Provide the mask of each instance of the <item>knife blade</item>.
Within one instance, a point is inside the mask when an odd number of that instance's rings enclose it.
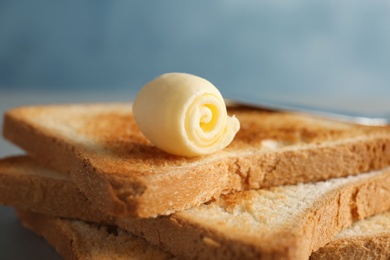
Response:
[[[242,92],[240,93],[231,93],[227,95],[227,99],[233,103],[240,104],[248,106],[261,108],[282,111],[286,111],[309,114],[327,118],[329,119],[341,121],[363,125],[374,126],[382,126],[390,124],[390,114],[378,114],[366,113],[328,108],[311,106],[300,103],[289,102],[266,98],[260,98],[256,95],[250,95]]]

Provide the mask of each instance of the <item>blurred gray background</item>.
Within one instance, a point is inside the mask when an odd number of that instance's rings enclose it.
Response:
[[[32,104],[107,101],[130,101],[144,84],[162,73],[175,71],[192,73],[208,79],[217,86],[225,97],[234,98],[239,93],[258,98],[343,110],[390,115],[390,0],[320,0],[205,1],[147,1],[103,0],[66,1],[22,0],[0,0],[0,112],[15,106]],[[55,253],[33,235],[21,229],[10,209],[1,207],[0,215],[0,259],[39,259],[55,257]],[[4,141],[0,141],[0,156],[22,152]]]
[[[226,97],[238,91],[260,95],[266,98],[296,101],[326,106],[339,106],[349,98],[353,106],[364,106],[367,93],[378,102],[385,102],[383,94],[389,88],[390,76],[390,0],[338,0],[320,1],[316,0],[274,1],[270,0],[256,1],[197,1],[193,2],[173,1],[128,1],[90,0],[86,1],[0,0],[0,89],[19,90],[26,94],[40,90],[57,93],[73,91],[88,92],[93,96],[108,92],[113,99],[126,95],[131,98],[145,83],[162,73],[176,71],[192,73],[206,78],[215,84]]]

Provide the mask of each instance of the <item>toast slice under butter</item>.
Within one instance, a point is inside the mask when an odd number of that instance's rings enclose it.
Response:
[[[110,222],[141,237],[181,258],[188,259],[196,258],[201,259],[257,258],[268,259],[305,259],[314,251],[331,241],[336,234],[349,226],[355,221],[390,209],[390,167],[378,171],[315,183],[301,184],[238,192],[223,196],[211,202],[167,216],[155,218],[134,220],[124,217],[113,219],[94,209],[82,193],[74,191],[77,187],[68,176],[47,169],[28,157],[13,157],[0,161],[0,203],[23,209],[62,217],[75,218],[88,221],[99,222],[107,218]],[[53,208],[53,204],[65,205],[63,209]],[[34,193],[48,195],[35,197]],[[88,214],[84,214],[83,208],[88,209]]]
[[[174,256],[151,245],[144,240],[135,236],[129,232],[113,226],[99,225],[75,220],[71,220],[18,210],[18,214],[22,224],[44,238],[66,259],[78,259],[82,260],[101,259],[146,259],[150,260],[171,259],[175,259]],[[333,240],[310,256],[310,260],[333,259],[345,260],[358,259],[388,259],[390,256],[390,211],[364,220],[358,221],[349,228],[337,235]]]
[[[151,145],[138,129],[133,117],[131,104],[91,104],[89,105],[70,105],[42,106],[18,108],[9,111],[5,114],[4,127],[4,137],[24,149],[37,160],[50,165],[57,170],[70,175],[78,187],[96,207],[111,215],[124,216],[147,217],[170,213],[195,206],[233,190],[251,189],[324,180],[331,178],[352,175],[381,168],[390,164],[390,129],[383,127],[368,127],[338,122],[296,114],[265,111],[242,107],[228,109],[228,113],[235,116],[240,120],[241,128],[234,140],[226,149],[211,155],[192,158],[179,157],[168,154]]]

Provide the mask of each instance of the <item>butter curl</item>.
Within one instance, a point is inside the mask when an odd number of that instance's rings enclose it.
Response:
[[[162,75],[145,85],[138,94],[133,105],[133,112],[137,124],[144,135],[157,147],[169,153],[182,156],[198,156],[213,153],[226,147],[233,139],[240,127],[238,119],[227,115],[226,106],[224,100],[216,87],[208,81],[200,77],[194,75],[183,73],[168,73]]]

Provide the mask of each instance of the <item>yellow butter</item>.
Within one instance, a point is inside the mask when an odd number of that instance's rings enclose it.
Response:
[[[240,123],[236,117],[228,117],[225,102],[217,88],[208,81],[200,77],[194,75],[183,73],[168,73],[162,75],[145,85],[140,91],[134,101],[133,108],[133,114],[138,125],[143,134],[156,146],[169,153],[182,156],[195,156],[213,153],[226,147],[233,139],[240,127]]]

